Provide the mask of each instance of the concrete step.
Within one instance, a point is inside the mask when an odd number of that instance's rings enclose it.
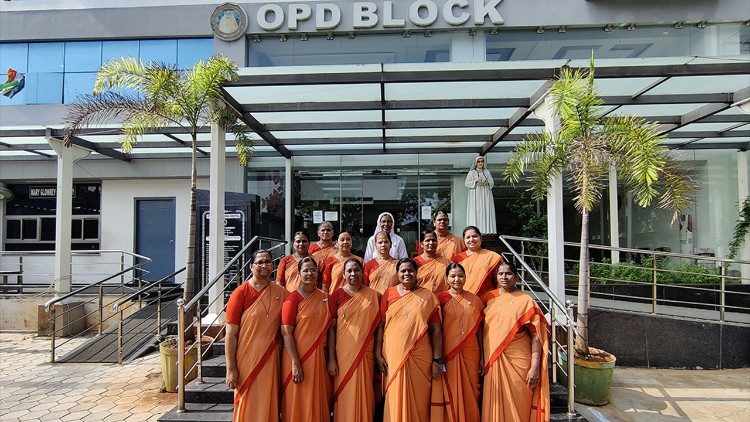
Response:
[[[187,422],[210,421],[232,421],[233,404],[206,404],[186,403],[186,412],[178,412],[176,407],[171,410],[159,418],[158,421],[163,422]]]
[[[573,415],[569,415],[566,413],[554,413],[550,415],[550,422],[556,422],[554,421],[561,422],[565,421],[576,422],[587,422],[589,421],[577,413]]]
[[[227,388],[224,377],[213,377],[203,376],[203,383],[199,383],[195,380],[191,381],[185,388],[185,399],[186,403],[219,404],[233,404],[233,391]]]
[[[218,355],[206,360],[204,359],[202,372],[204,377],[219,377],[224,378],[226,375],[226,357],[223,355]]]

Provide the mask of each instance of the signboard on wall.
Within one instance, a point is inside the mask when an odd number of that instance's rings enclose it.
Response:
[[[221,33],[219,23],[212,22],[216,35],[223,39],[229,39],[224,32],[233,32],[246,26],[249,33],[302,31],[303,32],[325,32],[332,31],[341,32],[371,30],[438,29],[461,27],[489,27],[502,25],[504,20],[500,12],[501,0],[420,0],[398,1],[343,1],[300,2],[277,2],[242,4],[245,14],[237,13],[237,5],[229,3],[222,4],[216,8],[213,19],[220,15],[232,23]],[[234,19],[225,18],[233,13]]]

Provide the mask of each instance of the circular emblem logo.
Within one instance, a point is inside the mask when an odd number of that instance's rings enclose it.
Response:
[[[214,34],[219,38],[225,41],[234,41],[245,35],[248,24],[247,16],[244,10],[236,4],[230,3],[225,3],[218,6],[214,11],[211,17],[211,27]]]

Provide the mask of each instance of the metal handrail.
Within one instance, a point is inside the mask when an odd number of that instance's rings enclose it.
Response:
[[[166,276],[161,279],[154,282],[150,282],[148,285],[137,291],[119,300],[112,305],[113,311],[117,312],[119,309],[119,307],[146,292],[152,288],[159,285],[181,273],[186,270],[186,267],[182,267],[182,268]]]
[[[153,260],[146,256],[123,250],[111,249],[104,249],[102,250],[83,250],[71,251],[71,256],[95,255],[105,253],[119,253],[150,262]],[[16,256],[31,255],[54,255],[55,251],[0,251],[0,255]]]
[[[124,274],[137,268],[140,268],[140,264],[136,264],[128,268],[118,272],[103,279],[89,284],[59,297],[53,298],[48,301],[44,304],[45,310],[49,310],[51,306],[69,298],[83,291],[101,284],[114,278]]]
[[[288,242],[283,240],[262,236],[254,236],[224,267],[218,274],[197,293],[196,293],[194,297],[183,306],[186,312],[195,307],[197,303],[210,289],[215,284],[221,279],[223,278],[226,273],[237,260],[257,241],[262,241],[262,240],[278,242],[284,242],[280,245],[284,245]],[[277,245],[269,249],[269,251],[276,249],[279,245]]]
[[[185,341],[185,334],[195,323],[197,334],[197,339],[196,344],[197,350],[198,359],[194,367],[197,366],[200,377],[202,362],[202,354],[200,338],[202,334],[201,325],[201,314],[200,303],[202,299],[219,280],[222,280],[231,267],[239,260],[252,245],[263,240],[278,243],[278,244],[266,250],[271,252],[289,243],[285,240],[261,236],[255,236],[243,246],[243,247],[222,269],[216,276],[212,279],[189,301],[186,304],[182,298],[177,300],[178,315],[177,356],[177,412],[185,412],[185,388],[187,375],[192,372],[192,368],[188,371],[186,367],[186,359],[187,353]],[[193,308],[197,308],[193,321],[186,322],[185,313]],[[227,285],[222,291],[222,297]]]

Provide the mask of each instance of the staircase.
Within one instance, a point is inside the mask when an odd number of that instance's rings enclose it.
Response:
[[[217,342],[212,347],[212,357],[203,361],[203,382],[198,384],[196,380],[191,381],[185,388],[186,411],[179,414],[175,408],[158,419],[162,422],[168,422],[187,421],[191,422],[204,421],[231,421],[233,408],[233,392],[226,387],[225,379],[226,371],[223,342]],[[557,383],[550,386],[550,391],[552,412],[551,421],[570,421],[587,422],[584,418],[577,415],[570,418],[566,412],[567,406],[567,391],[565,387]]]

